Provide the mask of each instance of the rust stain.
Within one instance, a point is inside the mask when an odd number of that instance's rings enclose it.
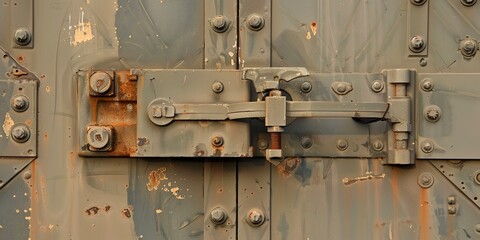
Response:
[[[31,119],[27,119],[27,121],[26,119],[24,123],[28,126],[31,127],[32,124]]]
[[[108,212],[111,208],[112,207],[108,205],[106,206],[105,207],[105,212]]]
[[[23,55],[19,55],[17,58],[18,62],[21,64],[23,64],[25,59],[24,60],[24,56]]]
[[[122,215],[128,218],[131,218],[131,214],[130,209],[126,208],[124,210],[123,208],[121,212],[122,214]]]
[[[15,124],[10,115],[8,111],[5,115],[5,119],[3,125],[2,124],[3,130],[4,132],[6,137],[8,138],[10,134],[12,126]]]
[[[314,20],[314,22],[312,22],[310,28],[311,26],[311,30],[314,36],[317,34],[317,24]]]
[[[428,190],[424,188],[421,188],[420,210],[420,240],[426,240],[430,239],[428,229],[429,231],[429,216],[428,218],[429,213],[428,209],[429,205],[428,198]]]
[[[148,183],[146,184],[148,191],[158,190],[158,187],[161,181],[164,180],[168,180],[168,179],[165,172],[166,172],[166,168],[165,167],[161,167],[163,168],[160,168],[151,172],[150,173],[148,177]]]
[[[281,175],[282,174],[285,177],[291,176],[293,174],[300,164],[301,161],[300,158],[287,158],[283,163],[278,165],[277,169]]]
[[[98,207],[94,206],[95,207],[92,207],[86,210],[85,212],[89,215],[96,215],[100,209]]]

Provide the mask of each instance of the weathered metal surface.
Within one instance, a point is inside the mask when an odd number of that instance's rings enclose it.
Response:
[[[433,138],[429,144],[416,141],[418,157],[438,160],[417,159],[416,166],[406,167],[381,166],[381,160],[362,157],[287,158],[274,167],[263,158],[245,159],[224,159],[227,165],[210,168],[211,158],[110,158],[78,156],[80,151],[79,107],[77,96],[78,78],[72,78],[79,69],[100,69],[121,72],[134,68],[169,69],[173,68],[196,69],[217,67],[209,64],[222,61],[221,54],[235,49],[233,42],[209,44],[207,34],[208,12],[217,13],[217,9],[207,9],[208,5],[226,6],[226,2],[149,0],[135,1],[70,1],[34,2],[35,49],[13,48],[12,25],[24,20],[22,14],[11,14],[15,1],[3,1],[0,5],[0,44],[9,54],[7,65],[0,65],[0,73],[12,74],[11,64],[28,74],[14,79],[38,77],[38,157],[31,166],[30,181],[22,182],[23,173],[15,175],[0,191],[2,217],[0,239],[222,239],[226,236],[240,239],[479,239],[479,207],[475,202],[477,157],[475,144],[474,111],[466,111],[464,105],[474,104],[475,100],[465,100],[465,93],[475,93],[475,82],[470,78],[468,90],[461,88],[462,81],[452,78],[478,72],[478,54],[466,56],[462,48],[464,39],[479,39],[478,2],[471,7],[459,0],[430,1],[421,8],[428,8],[428,18],[417,26],[428,27],[428,56],[410,57],[409,41],[410,1],[343,1],[339,0],[273,1],[235,1],[227,3],[235,8],[218,14],[238,14],[236,30],[227,32],[229,41],[236,38],[238,57],[225,58],[224,69],[233,59],[240,67],[304,67],[311,73],[335,73],[318,92],[314,82],[300,80],[290,95],[311,99],[338,96],[339,102],[354,100],[357,94],[379,97],[378,102],[386,102],[386,86],[375,95],[372,91],[381,87],[368,77],[373,89],[359,90],[356,84],[369,75],[387,69],[415,69],[421,75],[417,84],[417,99],[433,101],[439,97],[436,83],[430,92],[421,90],[422,73],[436,75],[456,73],[442,79],[457,97],[443,98],[456,104],[452,113],[444,101],[434,102],[441,110],[439,119],[431,105],[426,120],[423,109],[417,109],[417,135],[427,134]],[[287,127],[298,128],[298,137],[291,138],[283,133],[282,145],[293,146],[305,155],[327,141],[329,150],[335,157],[352,150],[357,143],[363,153],[382,158],[389,144],[383,137],[387,128],[385,122],[369,123],[370,136],[355,143],[359,131],[363,137],[367,131],[351,120],[332,120],[302,124],[298,119],[291,123]],[[218,205],[234,211],[237,229],[226,225],[214,229],[215,233],[205,231],[211,223],[209,210]],[[251,145],[261,153],[271,144],[263,121],[247,121],[257,136],[249,136]],[[454,151],[435,152],[433,135],[446,143],[446,128],[466,134],[464,139],[453,133]],[[0,160],[0,168],[12,175],[12,160],[4,158]],[[459,165],[440,168],[446,159],[468,160]],[[221,58],[206,63],[207,46]],[[10,191],[26,193],[32,198],[14,200]],[[360,80],[348,80],[344,74],[361,74]],[[422,132],[422,125],[435,127],[435,133]],[[110,111],[109,119],[121,118],[123,113]],[[192,198],[177,199],[187,188]],[[213,81],[202,92],[214,94]],[[32,208],[29,224],[22,210]],[[225,195],[209,195],[223,186]],[[244,23],[250,22],[264,26],[258,30]],[[231,134],[222,137],[225,143],[237,137]],[[318,131],[318,138],[308,135]],[[467,117],[458,120],[457,113]],[[454,117],[456,122],[444,123]],[[160,190],[165,183],[168,191]],[[253,222],[263,223],[258,228]]]

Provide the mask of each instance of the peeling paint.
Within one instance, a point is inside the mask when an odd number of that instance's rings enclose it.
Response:
[[[158,187],[161,181],[164,180],[168,180],[168,179],[165,172],[166,172],[166,168],[165,167],[161,167],[163,168],[160,168],[151,172],[148,177],[149,182],[146,184],[148,191],[158,190]]]
[[[92,30],[92,27],[90,22],[80,22],[78,25],[74,26],[74,34],[71,38],[71,45],[74,46],[78,45],[80,43],[84,43],[89,41],[93,39],[94,37]]]
[[[11,117],[9,113],[7,112],[5,115],[5,119],[2,127],[5,134],[6,138],[8,138],[10,134],[12,126],[15,124]]]

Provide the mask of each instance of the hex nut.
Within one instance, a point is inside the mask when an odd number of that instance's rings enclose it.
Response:
[[[90,87],[93,92],[97,94],[103,94],[110,90],[112,83],[113,80],[111,76],[106,72],[101,71],[97,71],[92,74],[89,79]]]
[[[253,31],[257,31],[261,30],[264,27],[265,23],[265,19],[260,15],[255,13],[253,13],[248,16],[247,15],[246,21],[248,28]]]
[[[212,91],[216,93],[221,93],[223,91],[224,87],[223,83],[217,81],[213,83],[212,86]]]
[[[475,56],[479,48],[478,43],[476,40],[467,36],[466,38],[461,41],[460,42],[460,48],[459,46],[460,51],[464,57],[471,57]]]
[[[339,139],[336,144],[338,150],[343,151],[345,151],[348,147],[349,145],[347,140],[345,139]]]
[[[210,24],[213,30],[218,33],[222,33],[226,31],[229,27],[229,21],[226,16],[221,15],[217,15],[219,16],[216,16],[211,19],[210,20]]]
[[[24,124],[17,124],[12,127],[11,132],[12,139],[16,142],[21,143],[23,143],[29,140],[30,136],[30,130],[28,126]]]
[[[224,224],[228,217],[226,212],[223,208],[219,207],[215,207],[210,213],[210,219],[214,224],[219,225]]]
[[[410,41],[409,47],[411,51],[415,53],[419,53],[423,51],[425,49],[426,45],[424,38],[421,36],[416,35],[418,36],[413,36]]]
[[[423,172],[418,176],[417,183],[418,183],[420,187],[424,188],[428,188],[432,186],[434,183],[434,178],[432,174],[428,172]]]
[[[23,112],[27,110],[29,106],[29,101],[27,97],[23,95],[17,95],[11,98],[11,106],[14,111],[19,112]]]
[[[264,212],[259,209],[254,208],[249,211],[247,216],[246,219],[248,224],[254,227],[256,227],[260,226],[264,223],[265,219]]]
[[[218,147],[222,146],[224,143],[224,138],[220,136],[216,136],[212,138],[211,142],[213,146]]]
[[[25,46],[29,44],[30,43],[32,38],[31,34],[29,30],[25,28],[18,28],[15,32],[14,37],[15,43],[21,46]]]

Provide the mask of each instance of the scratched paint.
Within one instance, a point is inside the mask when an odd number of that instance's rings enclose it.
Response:
[[[8,138],[10,134],[12,126],[15,124],[8,111],[5,115],[5,119],[3,124],[2,127],[6,137]]]

